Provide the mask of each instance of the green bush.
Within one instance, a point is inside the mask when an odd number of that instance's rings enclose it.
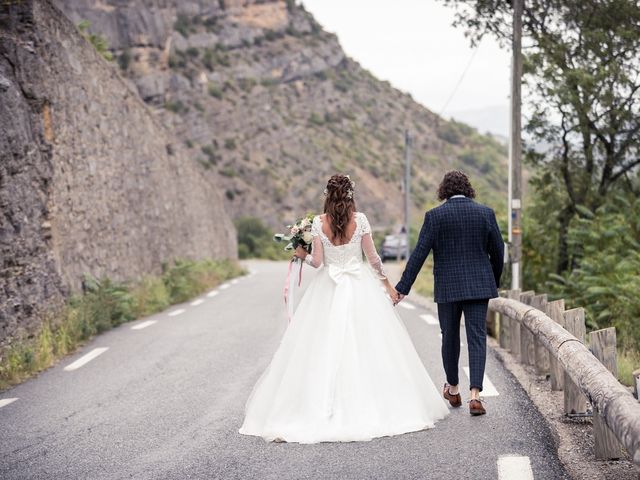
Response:
[[[215,146],[213,144],[209,144],[201,147],[201,151],[207,156],[209,164],[213,165],[217,164],[220,158],[218,154],[217,155],[217,150]]]
[[[40,329],[33,337],[14,340],[0,355],[0,391],[25,379],[37,372],[48,367],[58,358],[72,351],[93,336],[125,322],[164,310],[171,304],[183,302],[219,284],[244,272],[237,262],[227,260],[217,261],[210,260],[198,261],[177,259],[173,264],[164,264],[162,276],[148,276],[135,283],[116,283],[106,278],[99,280],[87,275],[83,282],[83,293],[72,296],[63,306],[52,312],[44,320]]]
[[[208,70],[214,70],[217,65],[227,67],[231,64],[229,55],[223,51],[222,47],[220,45],[215,49],[206,49],[203,56],[203,63]]]
[[[118,57],[118,63],[121,69],[125,71],[127,70],[129,66],[132,59],[132,57],[131,53],[129,49],[125,49]]]
[[[195,33],[196,31],[192,23],[192,21],[188,16],[183,14],[179,14],[174,24],[174,29],[182,34],[185,38],[189,36],[190,33]]]
[[[281,243],[276,243],[273,239],[274,232],[268,229],[260,219],[255,217],[242,217],[235,221],[238,239],[238,251],[240,258],[261,258],[275,260],[288,259],[292,256],[290,252],[285,252]]]
[[[177,113],[179,114],[188,112],[189,110],[188,106],[186,106],[181,100],[177,100],[175,101],[169,101],[165,102],[164,107],[166,109],[172,112]]]
[[[168,62],[170,68],[175,69],[183,69],[187,67],[187,62],[186,55],[181,51],[177,51],[170,55]]]
[[[324,117],[319,114],[315,112],[313,112],[310,116],[308,120],[310,124],[320,126],[324,125],[325,122]]]
[[[593,213],[585,208],[579,208],[581,217],[575,220],[569,231],[570,244],[574,250],[578,248],[581,252],[580,262],[572,271],[561,276],[553,274],[549,275],[551,280],[548,284],[554,294],[568,299],[572,305],[584,307],[587,313],[588,326],[593,329],[615,326],[618,334],[618,344],[624,349],[637,352],[640,350],[640,197],[617,195],[610,199]]]
[[[213,83],[209,83],[208,87],[208,91],[209,95],[213,96],[214,98],[221,99],[223,98],[223,92],[221,88],[217,85]]]
[[[257,83],[256,79],[252,78],[242,78],[238,80],[238,84],[241,89],[246,92],[250,93]]]
[[[114,57],[109,48],[108,42],[104,36],[91,33],[89,31],[91,24],[88,20],[82,20],[77,26],[83,36],[93,45],[97,52],[101,54],[105,59],[109,61],[113,61]]]

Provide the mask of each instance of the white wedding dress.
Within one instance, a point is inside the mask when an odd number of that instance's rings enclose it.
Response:
[[[432,428],[435,422],[448,414],[448,408],[426,371],[401,320],[388,296],[381,288],[380,278],[384,278],[382,263],[375,249],[368,220],[363,213],[355,213],[356,229],[349,243],[335,247],[323,232],[321,218],[316,216],[312,224],[313,246],[311,264],[320,269],[302,299],[269,366],[255,386],[246,406],[246,416],[239,433],[264,437],[268,442],[277,439],[289,442],[310,443],[333,441],[361,441]],[[367,258],[371,269],[363,261],[363,250]]]

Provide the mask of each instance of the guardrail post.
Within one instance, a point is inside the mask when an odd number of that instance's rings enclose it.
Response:
[[[486,323],[487,327],[487,334],[492,336],[497,339],[498,333],[496,328],[497,322],[496,316],[497,316],[496,312],[490,309],[487,309]]]
[[[566,372],[564,374],[564,402],[565,414],[586,413],[586,398],[581,392],[580,388],[574,383]],[[584,344],[586,332],[585,321],[585,313],[583,308],[575,308],[564,312],[564,328],[581,342]]]
[[[499,343],[501,348],[506,349],[510,349],[510,339],[509,335],[510,329],[510,320],[507,316],[497,312],[495,313],[498,315]]]
[[[600,414],[596,406],[594,406],[593,420],[594,442],[594,449],[596,458],[600,460],[617,459],[622,457],[621,445]],[[616,329],[612,327],[591,332],[589,336],[590,342],[590,350],[594,355],[613,375],[617,377]]]
[[[509,318],[504,315],[501,315],[501,319],[503,316],[507,321],[508,326],[509,324],[509,338],[510,342],[509,346],[511,351],[511,354],[514,355],[517,360],[520,360],[520,334],[521,330],[520,323],[514,319]],[[520,300],[520,290],[511,290],[507,292],[509,298],[518,301]]]
[[[535,359],[534,361],[537,375],[543,375],[548,373],[550,368],[549,363],[549,353],[539,340],[537,336],[534,337],[535,355]],[[541,295],[537,295],[531,300],[531,305],[542,312],[546,312],[546,306],[548,302],[547,294],[543,294]]]
[[[523,325],[522,325],[520,333],[520,354],[521,362],[527,365],[533,365],[535,361],[535,347],[534,336],[530,330]],[[531,302],[535,295],[534,291],[521,292],[520,301],[531,306]]]
[[[564,372],[554,355],[549,355],[550,371],[550,379],[551,389],[554,391],[558,391],[563,390],[564,382]],[[546,308],[546,314],[553,320],[561,326],[564,327],[564,315],[565,303],[563,299],[558,300],[547,303]]]

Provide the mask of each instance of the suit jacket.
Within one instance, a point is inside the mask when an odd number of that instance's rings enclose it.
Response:
[[[493,210],[468,198],[459,197],[450,199],[441,205],[427,212],[416,247],[409,259],[400,281],[396,287],[398,292],[407,295],[431,250],[434,252],[434,298],[436,303],[445,303],[468,300],[498,297],[497,289],[503,269],[504,244]]]

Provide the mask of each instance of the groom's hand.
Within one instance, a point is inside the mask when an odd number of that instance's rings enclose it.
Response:
[[[406,296],[398,292],[396,294],[396,298],[394,301],[394,305],[396,305],[402,301],[405,297]]]

